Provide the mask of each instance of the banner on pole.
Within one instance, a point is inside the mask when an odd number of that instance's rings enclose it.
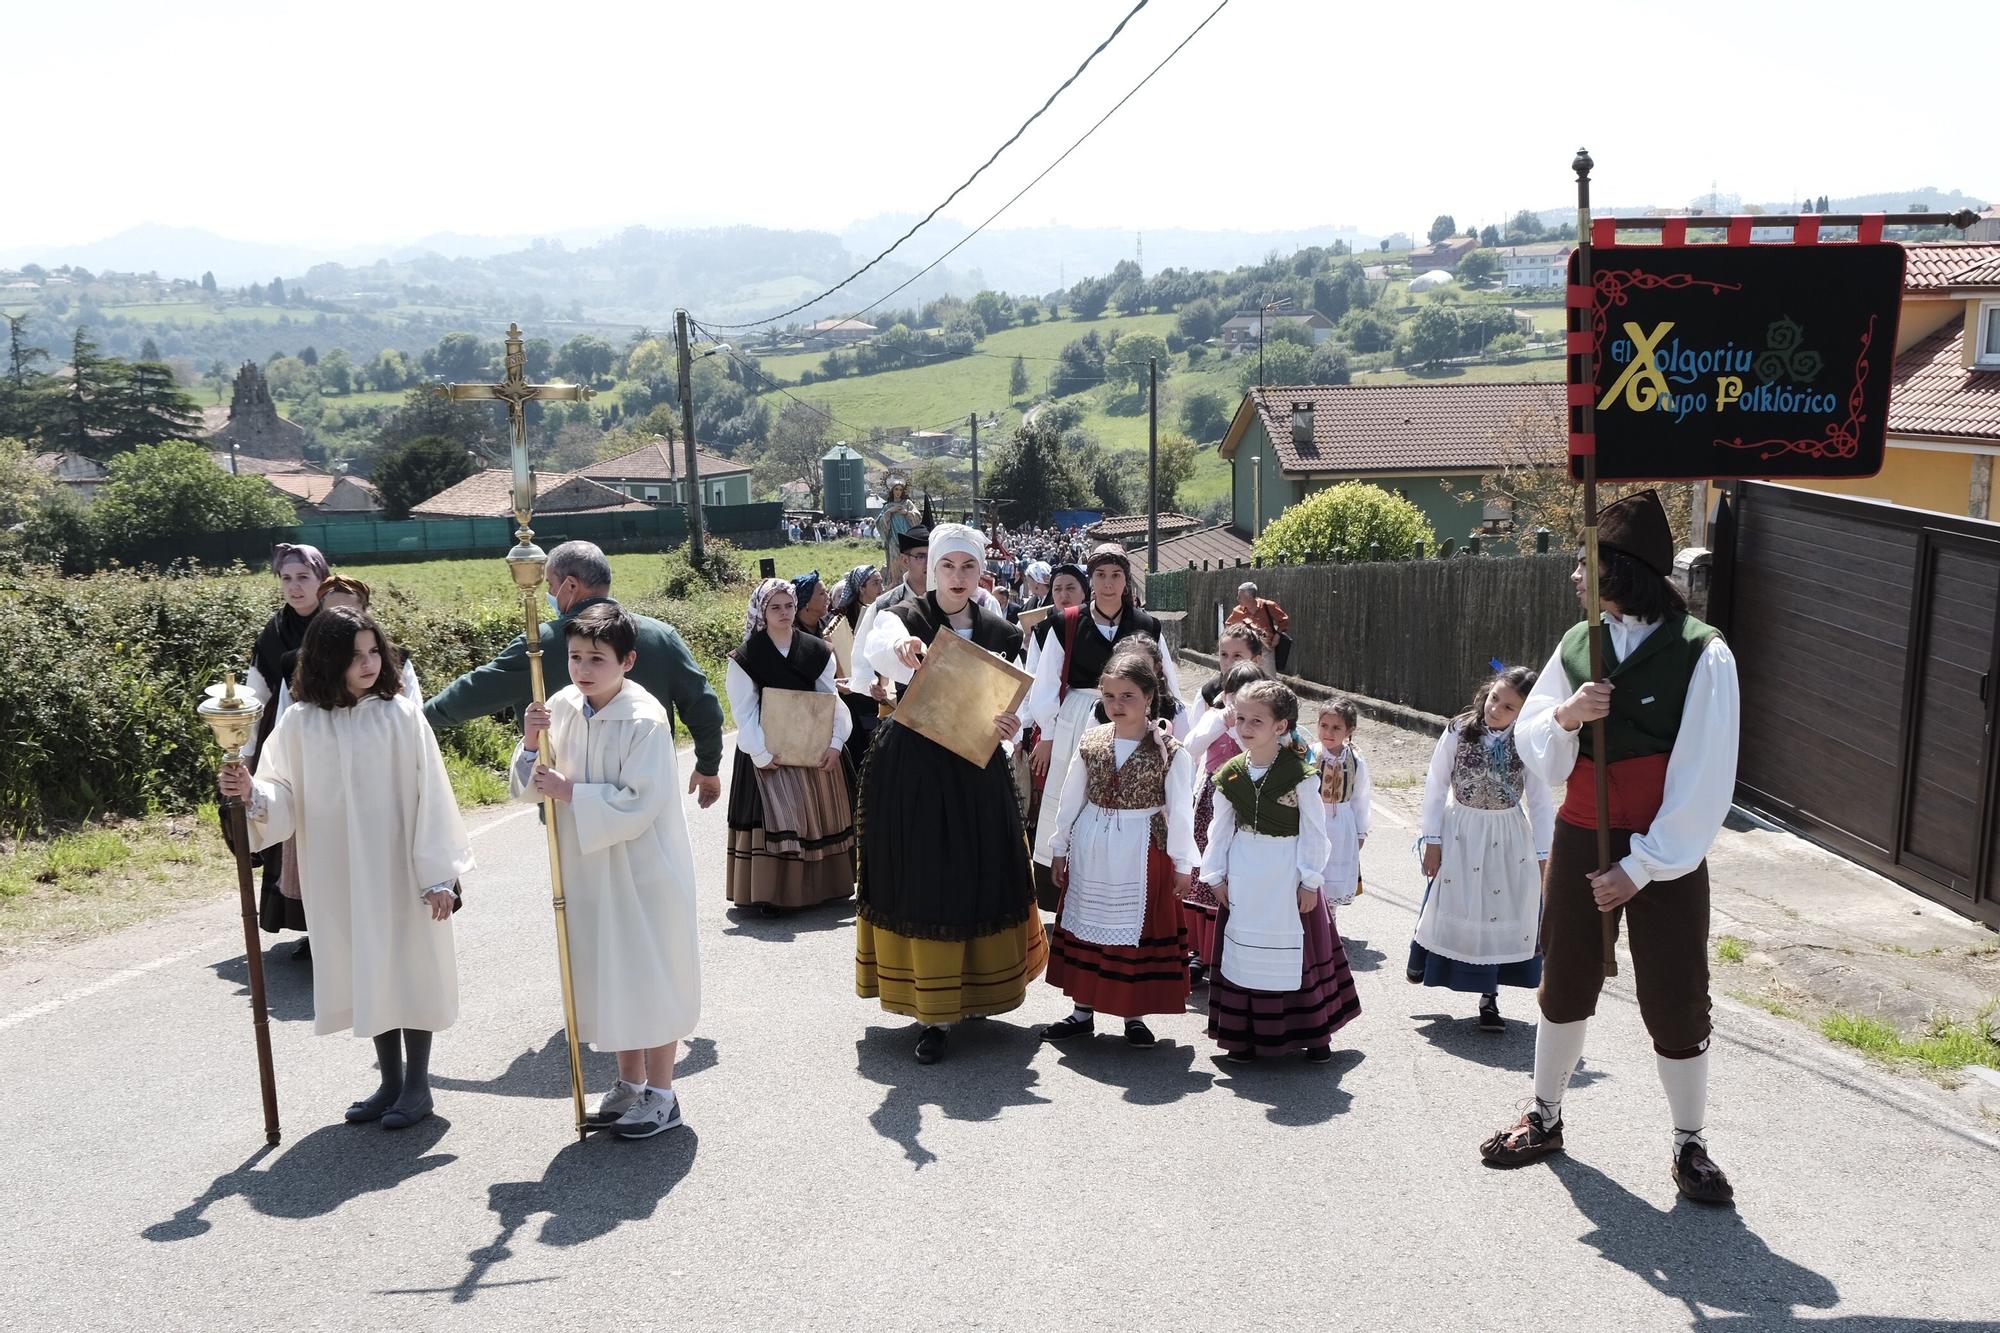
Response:
[[[1595,356],[1595,383],[1569,385],[1571,406],[1595,406],[1594,434],[1572,437],[1571,475],[1582,478],[1582,455],[1595,451],[1597,478],[1607,481],[1872,477],[1882,466],[1904,271],[1904,251],[1896,244],[1765,244],[1753,245],[1592,247],[1592,285],[1577,286],[1577,256],[1571,255],[1570,304],[1585,308],[1584,333]]]

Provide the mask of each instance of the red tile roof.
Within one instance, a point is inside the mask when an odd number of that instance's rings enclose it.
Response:
[[[1563,386],[1549,383],[1433,384],[1318,386],[1270,386],[1247,393],[1222,443],[1220,456],[1230,459],[1247,432],[1254,409],[1277,450],[1281,471],[1290,474],[1385,474],[1486,470],[1498,466],[1507,440],[1525,435],[1524,446],[1556,463],[1567,454],[1567,426]],[[1302,446],[1293,444],[1292,411],[1295,402],[1313,406],[1312,441]]]
[[[1888,426],[1891,435],[1943,436],[1987,441],[2000,440],[2000,369],[1968,369],[1962,362],[1963,327],[1955,322],[1917,342],[1896,359]]]
[[[603,481],[636,482],[665,481],[682,477],[687,473],[684,446],[669,444],[663,437],[656,437],[652,442],[628,453],[591,464],[579,470],[580,475]],[[710,478],[751,473],[751,468],[697,446],[697,460],[701,477]]]
[[[1109,537],[1143,536],[1148,533],[1150,525],[1148,515],[1136,515],[1105,518],[1085,529],[1091,535]],[[1159,531],[1177,533],[1200,526],[1200,520],[1193,516],[1163,511],[1158,517]]]
[[[510,469],[488,468],[411,507],[413,517],[505,517],[512,514]],[[655,508],[578,474],[536,473],[536,512],[639,512]]]
[[[2000,285],[2000,270],[1995,267],[2000,258],[2000,244],[1916,243],[1905,246],[1906,258],[1905,292],[1943,291],[1962,286]],[[1984,276],[1972,276],[1975,269]]]

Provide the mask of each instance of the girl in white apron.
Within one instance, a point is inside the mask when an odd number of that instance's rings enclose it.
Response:
[[[1332,928],[1321,890],[1329,846],[1317,776],[1298,747],[1285,742],[1297,719],[1297,697],[1279,681],[1258,681],[1235,694],[1236,735],[1244,750],[1216,773],[1214,815],[1200,873],[1220,903],[1217,961],[1210,977],[1209,1035],[1237,1062],[1304,1049],[1308,1061],[1330,1061],[1330,1037],[1360,1012],[1347,954]]]
[[[1318,714],[1316,764],[1320,779],[1320,796],[1325,806],[1330,847],[1323,888],[1330,908],[1351,904],[1360,891],[1359,855],[1369,833],[1372,785],[1366,760],[1351,740],[1360,714],[1350,699],[1338,698],[1325,705]]]

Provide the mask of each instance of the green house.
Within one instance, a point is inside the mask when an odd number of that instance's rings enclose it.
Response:
[[[1287,507],[1338,482],[1363,481],[1402,495],[1423,510],[1441,541],[1509,529],[1513,517],[1505,502],[1482,495],[1481,477],[1530,460],[1559,465],[1568,449],[1564,386],[1550,383],[1264,386],[1246,394],[1220,445],[1220,456],[1232,464],[1232,528],[1253,538]]]
[[[580,475],[624,493],[634,499],[655,505],[685,505],[686,447],[668,442],[664,437],[655,437],[652,442],[624,455],[594,463],[579,470]],[[706,506],[746,505],[752,502],[751,468],[697,446],[702,503]]]

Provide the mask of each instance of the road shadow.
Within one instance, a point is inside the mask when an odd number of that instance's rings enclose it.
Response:
[[[500,1074],[487,1080],[432,1075],[431,1082],[435,1089],[511,1097],[567,1099],[571,1094],[565,1031],[558,1028],[541,1047],[518,1053]],[[719,1061],[715,1040],[696,1036],[683,1042],[674,1068],[677,1082],[714,1067]],[[614,1053],[593,1051],[586,1045],[581,1050],[586,1090],[594,1093],[608,1087],[618,1073]]]
[[[1463,1016],[1435,1013],[1414,1016],[1420,1024],[1414,1033],[1444,1054],[1492,1069],[1527,1074],[1533,1072],[1536,1026],[1534,1021],[1508,1017],[1504,1033],[1489,1033],[1478,1028],[1475,1008]],[[1581,1060],[1568,1085],[1572,1089],[1588,1087],[1610,1076],[1606,1072],[1591,1065],[1587,1059]]]
[[[514,1256],[516,1239],[537,1215],[544,1218],[535,1240],[542,1245],[562,1249],[582,1245],[609,1235],[623,1224],[651,1219],[658,1206],[689,1173],[698,1151],[699,1137],[690,1126],[643,1140],[625,1143],[600,1133],[558,1151],[539,1180],[496,1183],[489,1187],[489,1208],[499,1219],[494,1240],[468,1253],[466,1275],[450,1288],[390,1289],[380,1295],[430,1295],[450,1293],[453,1304],[469,1303],[483,1290],[559,1281],[561,1274],[492,1281],[494,1270]]]
[[[204,1215],[214,1204],[237,1197],[263,1216],[294,1220],[323,1216],[364,1195],[389,1189],[457,1160],[454,1154],[432,1152],[451,1125],[435,1114],[407,1130],[391,1132],[374,1125],[335,1124],[318,1128],[285,1149],[262,1148],[238,1167],[217,1177],[202,1194],[167,1220],[149,1226],[140,1234],[151,1242],[171,1242],[202,1236],[213,1227]],[[272,1152],[280,1153],[266,1169],[258,1168]]]
[[[881,1104],[868,1120],[877,1133],[900,1146],[906,1159],[918,1170],[939,1158],[921,1143],[925,1107],[932,1107],[948,1120],[993,1121],[1007,1108],[1048,1103],[1032,1090],[1040,1076],[1030,1065],[1041,1044],[1033,1031],[998,1021],[959,1023],[952,1028],[945,1060],[934,1066],[917,1065],[913,1053],[921,1026],[872,1027],[856,1042],[858,1074],[888,1089]]]
[[[295,941],[286,939],[264,949],[263,958],[267,1012],[272,1021],[311,1021],[314,1013],[311,962],[291,957]],[[247,1002],[249,997],[249,975],[246,955],[237,955],[212,964],[211,969],[218,979],[236,987],[236,994]]]
[[[1266,1120],[1281,1127],[1304,1127],[1325,1123],[1349,1110],[1353,1097],[1339,1085],[1342,1078],[1366,1058],[1362,1051],[1336,1050],[1330,1063],[1313,1065],[1298,1055],[1258,1059],[1245,1065],[1229,1062],[1218,1053],[1212,1058],[1220,1075],[1215,1084],[1243,1099],[1266,1105]]]
[[[769,943],[788,943],[801,937],[844,928],[851,924],[855,916],[856,900],[852,896],[768,917],[764,916],[752,909],[732,906],[726,912],[729,923],[723,933]]]
[[[1169,1105],[1187,1096],[1209,1090],[1216,1078],[1210,1070],[1193,1068],[1198,1051],[1193,1046],[1165,1040],[1150,1048],[1134,1048],[1123,1039],[1121,1020],[1113,1019],[1108,1030],[1101,1027],[1095,1036],[1048,1044],[1058,1053],[1057,1063],[1066,1070],[1103,1085],[1121,1089],[1125,1103],[1147,1106]]]
[[[1352,972],[1360,973],[1377,971],[1386,960],[1386,953],[1371,947],[1366,939],[1355,937],[1341,936]]]

